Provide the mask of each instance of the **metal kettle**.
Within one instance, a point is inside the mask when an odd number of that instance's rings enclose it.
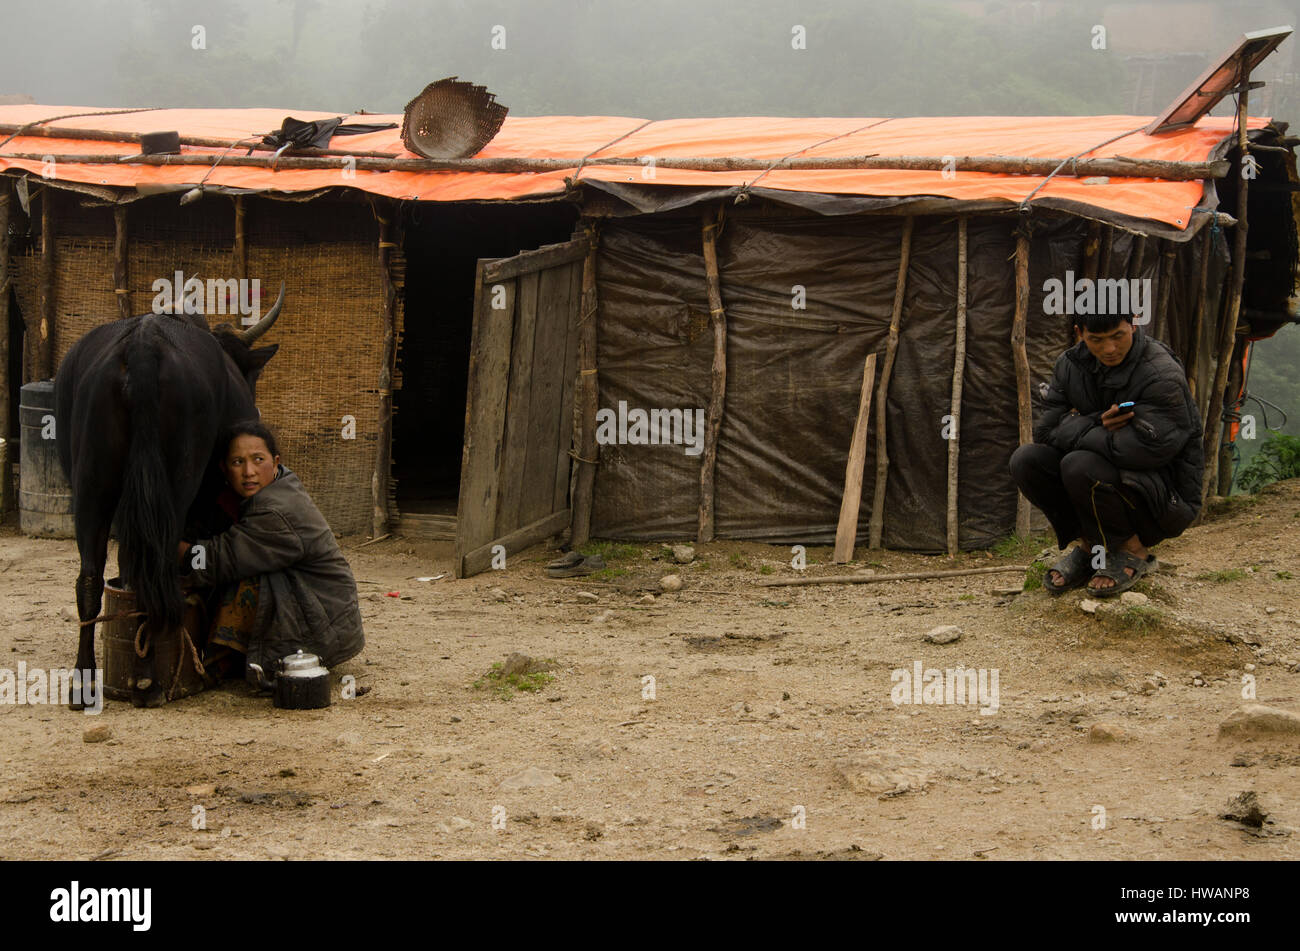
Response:
[[[273,691],[273,706],[284,709],[319,709],[330,705],[329,673],[316,655],[303,652],[300,648],[296,653],[280,659],[277,663],[278,675],[269,681],[260,665],[252,663],[247,665],[255,673],[260,689]]]

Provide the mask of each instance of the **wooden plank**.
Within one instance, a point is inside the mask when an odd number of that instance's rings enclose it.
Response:
[[[118,204],[113,207],[115,230],[114,257],[114,284],[119,318],[126,318],[133,315],[129,285],[129,253],[128,208],[127,204]]]
[[[455,567],[461,570],[465,554],[491,541],[494,535],[513,330],[515,282],[507,282],[503,289],[505,308],[492,308],[493,290],[482,279],[486,262],[480,261],[477,268],[475,313],[468,372],[465,433],[459,496]]]
[[[1218,334],[1217,363],[1214,379],[1208,395],[1207,418],[1203,440],[1204,466],[1202,493],[1203,503],[1217,486],[1224,396],[1230,362],[1232,357],[1242,298],[1248,229],[1248,178],[1240,174],[1238,184],[1237,218],[1228,301]],[[1249,88],[1243,88],[1238,98],[1238,149],[1243,161],[1248,152],[1247,125]],[[1249,80],[1249,76],[1244,76],[1243,85]]]
[[[531,476],[525,465],[532,390],[531,382],[534,370],[534,348],[539,305],[539,272],[529,272],[512,281],[516,288],[515,316],[507,392],[507,402],[497,514],[494,535],[505,534],[527,523],[521,510],[525,487]]]
[[[909,215],[904,221],[900,249],[900,260],[884,362],[876,400],[876,471],[870,527],[870,548],[880,548],[882,539],[884,504],[887,485],[889,459],[887,451],[886,430],[887,402],[889,388],[899,340],[901,319],[910,255],[911,242],[915,219]]]
[[[555,468],[562,421],[565,362],[568,348],[568,315],[571,310],[571,264],[544,270],[540,275],[538,319],[534,343],[531,410],[528,425],[525,467],[528,474],[524,484],[520,524],[532,523],[555,510],[552,504],[556,480]]]
[[[499,282],[544,269],[582,260],[587,252],[587,240],[585,237],[562,243],[547,245],[536,250],[523,252],[512,257],[495,261],[485,269],[484,280],[488,282]]]
[[[713,540],[715,531],[715,474],[718,439],[725,409],[727,328],[721,293],[720,278],[716,249],[717,234],[722,224],[725,206],[718,204],[716,208],[706,207],[703,213],[703,253],[714,345],[711,372],[711,392],[707,415],[704,450],[702,456],[700,481],[701,489],[698,516],[697,541],[702,544]]]
[[[7,438],[11,435],[8,431],[11,411],[10,392],[11,382],[9,374],[10,307],[11,283],[9,259],[9,224],[13,202],[9,180],[0,176],[0,437]],[[8,486],[8,472],[0,472],[0,490]],[[0,459],[0,465],[8,467],[8,459]],[[0,507],[0,515],[6,510]]]
[[[578,331],[578,374],[575,381],[576,471],[574,482],[570,547],[578,547],[585,544],[589,538],[595,472],[598,451],[595,434],[598,392],[597,363],[597,315],[598,307],[596,277],[598,236],[593,226],[588,228],[589,245],[583,267],[582,290]]]
[[[1197,369],[1200,365],[1203,349],[1202,343],[1205,317],[1209,260],[1213,252],[1212,235],[1212,227],[1204,228],[1199,270],[1195,324],[1192,338],[1185,363],[1187,370],[1187,381],[1193,398],[1199,403],[1199,397],[1197,391]]]
[[[834,562],[842,564],[852,561],[857,532],[871,403],[875,382],[877,354],[873,352],[866,357],[858,411],[853,431],[846,465],[845,484],[835,542]]]
[[[1026,234],[1018,232],[1015,256],[1016,295],[1011,344],[1016,379],[1018,419],[1018,440],[1020,445],[1033,443],[1032,424],[1030,365],[1027,354],[1027,318],[1029,302],[1029,240]],[[1022,493],[1018,493],[1015,535],[1024,538],[1028,537],[1030,528],[1030,502]]]
[[[958,462],[960,442],[960,425],[962,391],[966,350],[967,292],[967,219],[963,216],[958,218],[957,314],[954,365],[950,411],[951,415],[952,435],[948,449],[947,488],[947,545],[949,557],[955,557],[959,547],[958,496]]]
[[[575,377],[577,366],[578,336],[578,325],[582,296],[582,282],[584,267],[576,262],[569,267],[570,277],[569,306],[564,316],[565,361],[561,379],[562,391],[554,487],[551,507],[553,511],[568,507],[568,498],[571,473],[573,469],[570,453],[574,431]]]
[[[520,552],[563,530],[570,523],[571,513],[569,509],[563,509],[467,552],[462,559],[457,558],[458,577],[468,577],[486,570],[490,567],[494,548],[499,545],[504,547],[507,556]]]

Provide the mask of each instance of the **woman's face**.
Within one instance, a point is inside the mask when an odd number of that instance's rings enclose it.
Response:
[[[250,498],[275,479],[280,456],[272,456],[264,440],[259,437],[243,434],[231,441],[224,464],[224,474],[231,488],[243,498]]]

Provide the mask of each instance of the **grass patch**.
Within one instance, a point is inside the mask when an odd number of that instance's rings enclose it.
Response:
[[[759,569],[760,574],[767,575],[774,573],[774,567],[770,564],[762,564]]]
[[[1146,633],[1158,627],[1162,617],[1160,610],[1150,605],[1129,605],[1115,615],[1115,619],[1118,626],[1137,633]]]
[[[1023,537],[1012,534],[1003,539],[992,546],[990,550],[996,557],[1011,559],[1030,558],[1035,556],[1052,541],[1047,534],[1040,534]]]
[[[1040,590],[1044,588],[1044,579],[1046,574],[1049,569],[1048,565],[1042,562],[1034,562],[1029,567],[1026,574],[1022,590],[1027,591]]]
[[[487,674],[475,681],[472,686],[476,690],[491,689],[498,699],[508,701],[512,699],[515,691],[536,693],[555,680],[555,676],[545,671],[540,671],[503,675],[503,662],[494,662]],[[556,663],[554,658],[547,658],[545,664],[555,667]]]
[[[607,562],[632,560],[640,556],[641,550],[634,545],[601,540],[590,542],[579,550],[584,556],[599,555]]]
[[[1290,580],[1294,577],[1291,571],[1284,570],[1275,572],[1275,577],[1280,580]]]
[[[630,574],[630,570],[625,567],[608,566],[595,572],[590,577],[595,580],[604,581],[610,581]]]
[[[1248,572],[1245,569],[1236,568],[1212,572],[1204,572],[1195,576],[1195,580],[1202,581],[1210,581],[1224,583],[1242,580],[1248,576]]]
[[[748,559],[741,552],[732,552],[729,556],[729,562],[734,567],[742,569],[749,569],[752,567]]]
[[[976,596],[968,593],[959,596],[958,600],[963,601],[972,601],[976,599]]]

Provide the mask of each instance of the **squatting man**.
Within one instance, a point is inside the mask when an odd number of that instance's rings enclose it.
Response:
[[[1020,446],[1010,458],[1010,473],[1024,495],[1048,517],[1062,550],[1077,541],[1046,573],[1043,586],[1052,595],[1083,586],[1096,597],[1113,597],[1130,588],[1156,565],[1150,547],[1181,534],[1199,515],[1204,464],[1201,419],[1187,383],[1184,368],[1168,346],[1134,326],[1131,312],[1076,316],[1076,344],[1058,357],[1033,430],[1034,443]],[[1104,559],[1093,556],[1104,548]]]

